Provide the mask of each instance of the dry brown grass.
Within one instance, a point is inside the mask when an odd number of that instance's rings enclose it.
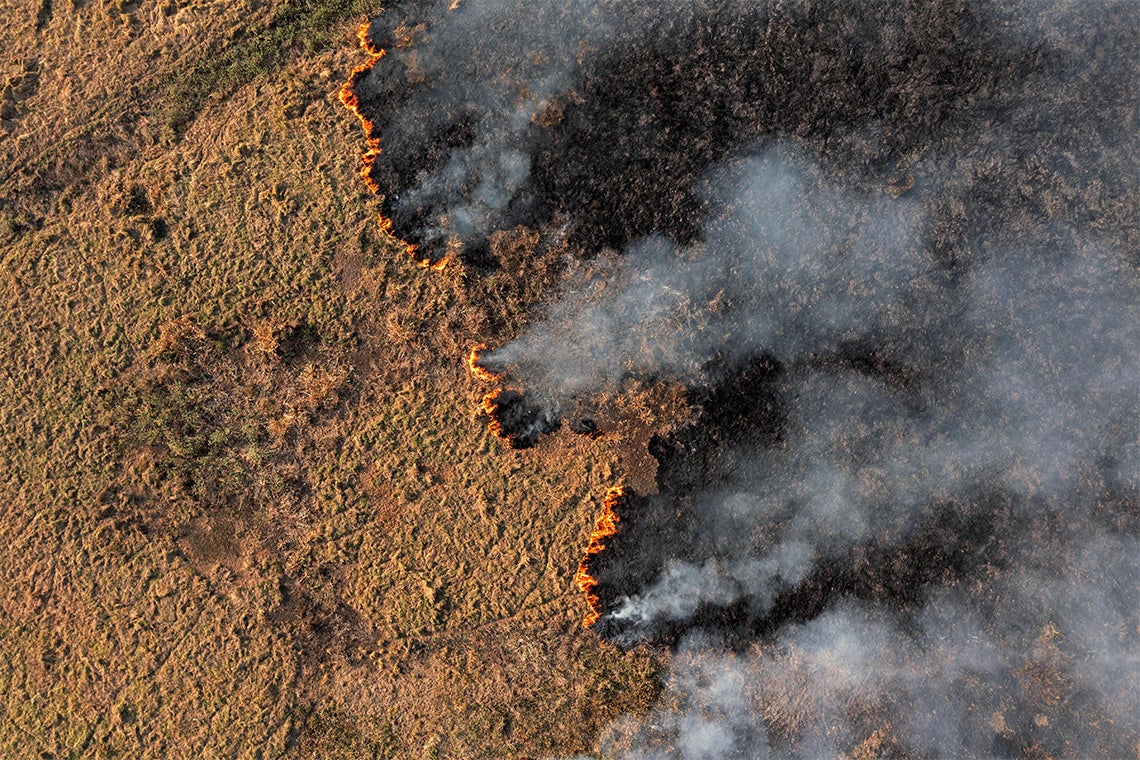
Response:
[[[56,4],[37,22],[40,3],[6,1],[0,12],[10,22],[0,60],[4,88],[0,187],[1,293],[3,504],[0,547],[0,756],[129,756],[506,757],[587,749],[600,726],[619,712],[647,705],[655,690],[653,658],[608,649],[576,625],[584,609],[570,582],[600,494],[623,474],[617,443],[558,435],[545,452],[506,452],[474,416],[483,388],[466,374],[462,358],[474,342],[517,327],[516,307],[537,298],[542,280],[520,267],[487,284],[454,267],[439,273],[421,271],[375,229],[375,202],[357,178],[360,129],[336,101],[339,80],[357,61],[352,18],[342,21],[333,49],[288,55],[235,90],[209,98],[173,133],[157,108],[178,71],[193,71],[275,10],[263,4]]]

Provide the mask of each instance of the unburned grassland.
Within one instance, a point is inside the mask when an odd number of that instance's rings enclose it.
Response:
[[[621,712],[647,705],[655,693],[654,660],[644,653],[620,654],[578,627],[584,608],[570,583],[599,498],[624,473],[617,444],[560,434],[543,451],[512,452],[488,434],[475,412],[484,387],[465,373],[462,357],[474,342],[513,328],[541,289],[522,280],[523,266],[499,273],[498,297],[459,268],[425,273],[383,240],[375,225],[376,203],[357,178],[360,128],[335,99],[340,81],[358,60],[353,33],[359,2],[5,2],[0,12],[10,23],[0,65],[5,82],[0,177],[2,448],[0,547],[0,755],[56,757],[304,756],[461,757],[565,753],[587,749],[600,726]]]

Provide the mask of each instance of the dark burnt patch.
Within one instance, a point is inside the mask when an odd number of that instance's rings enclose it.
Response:
[[[527,126],[508,136],[487,132],[492,118],[528,90],[527,66],[512,59],[509,39],[497,46],[493,27],[475,55],[469,38],[453,41],[428,9],[400,3],[373,21],[373,40],[386,40],[389,54],[350,86],[384,148],[367,173],[378,187],[396,234],[419,248],[419,254],[434,262],[445,255],[446,240],[432,232],[440,223],[431,204],[411,198],[425,187],[446,191],[458,205],[480,194],[477,177],[456,171],[456,150],[501,139],[486,161],[508,152],[527,153],[530,174],[501,208],[491,228],[463,236],[464,253],[492,272],[485,236],[521,223],[536,229],[569,224],[579,247],[588,255],[604,246],[619,248],[640,237],[658,232],[686,243],[696,235],[703,204],[700,183],[709,167],[769,137],[791,136],[847,181],[882,188],[898,196],[915,186],[909,169],[923,157],[988,141],[987,125],[1018,107],[1041,80],[1067,75],[1073,64],[1060,53],[1002,37],[992,11],[963,0],[841,4],[834,2],[745,6],[723,1],[648,15],[648,23],[617,28],[605,43],[589,53]],[[421,66],[420,45],[433,56],[454,55],[455,71],[433,77]],[[598,2],[599,14],[620,23],[622,4]],[[1078,137],[1067,119],[1057,140],[1076,150]],[[1086,97],[1101,100],[1120,90],[1120,82],[1101,76],[1104,92]],[[472,85],[479,82],[498,82],[494,97]],[[1118,37],[1100,41],[1115,50],[1129,41]]]
[[[491,420],[490,428],[494,434],[508,441],[511,447],[517,449],[531,448],[537,444],[541,435],[551,433],[559,429],[562,424],[561,415],[556,411],[552,411],[548,404],[535,400],[522,391],[507,388],[493,392],[484,399],[484,411]]]

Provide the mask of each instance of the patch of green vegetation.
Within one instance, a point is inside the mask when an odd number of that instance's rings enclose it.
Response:
[[[211,96],[224,98],[255,78],[278,67],[294,55],[320,52],[343,40],[340,24],[344,19],[374,11],[378,6],[377,0],[285,0],[276,6],[264,27],[252,30],[239,30],[232,39],[203,60],[188,73],[183,71],[173,71],[161,89],[164,95],[156,100],[161,104],[160,117],[173,138],[178,138]]]
[[[12,234],[19,234],[31,228],[32,225],[21,215],[7,215],[4,220],[4,225],[8,232]]]
[[[232,419],[233,414],[221,414],[210,408],[209,389],[182,382],[172,382],[130,392],[121,404],[131,418],[131,437],[136,445],[149,446],[159,454],[157,464],[159,473],[179,483],[200,503],[226,503],[241,499],[250,481],[249,463],[258,459],[267,437],[263,429],[250,420]]]

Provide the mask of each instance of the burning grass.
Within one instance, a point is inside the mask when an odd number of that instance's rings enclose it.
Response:
[[[466,362],[469,372],[478,379],[485,382],[496,382],[498,379],[498,375],[483,367],[480,363],[482,353],[486,351],[488,347],[484,343],[472,348],[467,357]]]
[[[374,45],[369,36],[369,25],[366,21],[357,28],[357,35],[361,48],[370,58],[355,67],[340,89],[338,96],[342,105],[358,119],[366,140],[366,148],[361,154],[359,176],[372,194],[380,194],[381,188],[373,176],[375,164],[382,152],[380,135],[376,124],[364,112],[356,90],[359,82],[370,73],[375,66],[386,54],[386,50]],[[447,266],[448,256],[436,260],[416,256],[416,247],[396,237],[393,232],[393,222],[381,213],[378,218],[379,230],[388,241],[402,246],[407,254],[416,259],[420,266],[438,270]]]
[[[507,441],[512,448],[520,449],[533,447],[541,435],[557,431],[561,426],[561,418],[541,403],[535,401],[523,391],[515,388],[502,388],[485,395],[482,402],[482,409],[489,419],[489,429],[494,435]]]
[[[509,387],[501,387],[484,395],[481,405],[482,412],[489,418],[488,424],[490,432],[497,437],[507,441],[513,449],[530,448],[537,443],[539,436],[556,431],[561,427],[561,417],[547,405],[528,396],[525,391]],[[482,381],[497,383],[502,381],[501,375],[490,370],[484,365],[482,355],[487,347],[481,344],[471,349],[465,360],[471,374]]]
[[[539,28],[497,15],[501,5],[409,5],[385,35],[391,53],[382,70],[371,26],[358,32],[371,61],[356,69],[340,98],[358,116],[368,141],[360,176],[381,196],[386,231],[416,244],[407,246],[422,266],[444,266],[451,256],[482,274],[469,290],[506,304],[515,280],[553,239],[566,250],[560,286],[543,313],[507,307],[509,330],[477,333],[501,347],[497,355],[478,345],[465,357],[475,379],[496,385],[481,399],[491,432],[515,448],[530,448],[565,419],[570,428],[591,435],[618,429],[593,418],[629,380],[678,383],[695,400],[685,426],[658,403],[617,435],[644,434],[637,442],[658,464],[621,480],[650,494],[629,511],[629,488],[611,488],[604,500],[573,580],[586,599],[585,627],[620,646],[678,643],[695,629],[742,648],[753,642],[846,641],[853,630],[867,651],[914,651],[917,665],[976,661],[971,651],[933,655],[925,633],[896,628],[895,614],[961,616],[929,599],[954,591],[1016,658],[1005,619],[987,613],[1002,584],[1032,564],[1004,536],[1026,536],[1021,518],[992,518],[1014,485],[995,482],[968,460],[941,470],[943,431],[973,411],[941,402],[946,388],[979,387],[969,371],[954,372],[955,341],[987,343],[995,316],[967,305],[995,297],[1003,303],[1012,256],[989,258],[994,240],[1049,251],[1089,245],[1028,222],[1048,207],[1078,226],[1097,218],[1096,234],[1111,234],[1113,212],[1101,201],[1052,194],[1007,202],[1029,169],[1076,182],[1067,169],[1047,169],[1060,137],[1081,145],[1121,126],[1097,105],[1058,87],[1057,113],[1092,111],[1093,117],[1036,134],[1016,128],[1011,153],[990,113],[1040,108],[1041,86],[1065,58],[1043,59],[1034,48],[990,32],[995,25],[962,6],[873,3],[810,7],[713,5],[686,16],[665,11],[670,29],[663,33],[613,2],[590,8],[618,22],[611,38],[574,40],[581,18],[557,19],[554,7]],[[817,687],[827,699],[852,674],[863,680],[859,661],[838,667],[831,653],[818,659],[826,673],[797,687],[788,709],[741,728],[794,744],[820,727],[841,748],[865,756],[894,752],[894,734],[883,727],[908,713],[884,703],[867,726],[848,715],[800,710]],[[995,720],[993,741],[1019,739],[1025,746],[1072,746],[1054,715],[1020,729]],[[796,672],[795,648],[733,664],[780,685]],[[1131,190],[1122,173],[1097,159],[1076,159],[1120,202]],[[992,414],[994,429],[961,427],[988,442],[1008,433],[1012,456],[1037,447]],[[960,165],[938,166],[931,156],[986,156],[988,177]],[[965,732],[960,754],[987,754],[985,727]],[[1000,693],[1011,680],[997,670],[971,680]],[[1024,318],[1028,340],[1055,329],[1050,319]],[[1054,311],[1050,289],[1014,304]],[[1124,71],[1093,67],[1112,87]],[[1100,335],[1127,333],[1106,315]],[[899,752],[931,739],[899,736]],[[512,234],[523,256],[500,256]],[[938,688],[948,694],[963,686],[949,675]],[[942,309],[961,298],[964,321]],[[978,201],[988,220],[963,218]],[[1097,409],[1074,391],[1074,408]],[[1121,242],[1135,237],[1123,224],[1115,231]],[[1029,353],[1064,342],[1050,337]]]
[[[598,584],[598,580],[592,576],[590,567],[592,558],[606,549],[605,541],[618,533],[621,512],[627,507],[633,494],[631,490],[623,486],[610,488],[603,500],[602,509],[597,518],[574,578],[575,587],[583,593],[589,610],[583,620],[583,627],[590,627],[600,619],[602,611],[600,597],[594,591]]]

